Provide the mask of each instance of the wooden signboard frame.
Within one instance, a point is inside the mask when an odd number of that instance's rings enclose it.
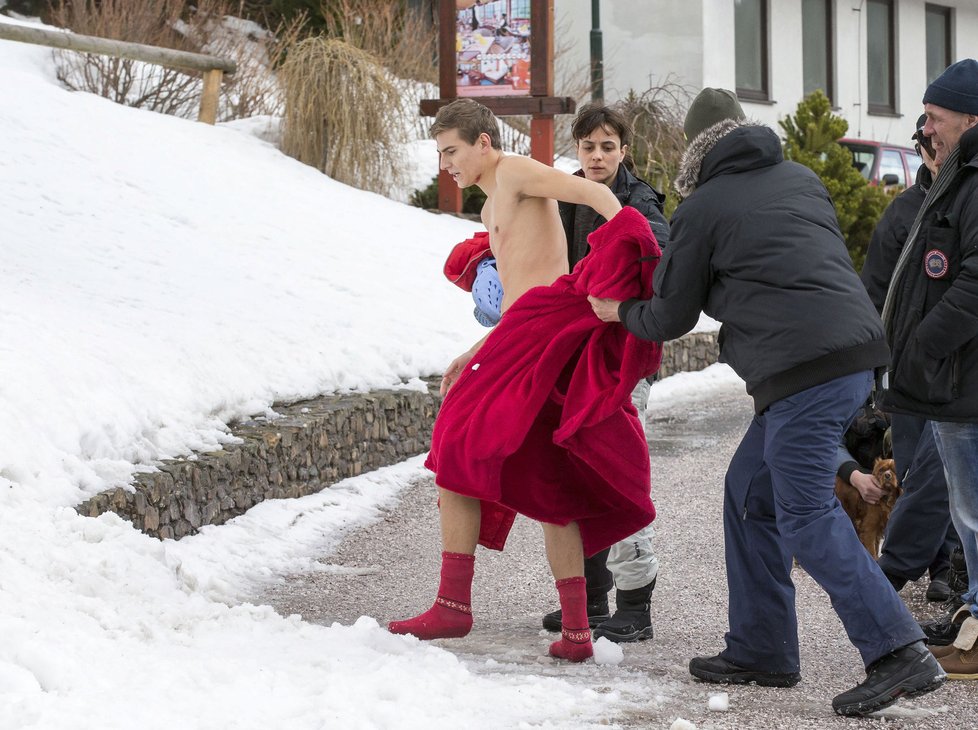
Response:
[[[554,0],[530,0],[530,94],[507,96],[480,96],[477,92],[467,93],[467,97],[476,99],[498,116],[531,115],[531,157],[548,165],[553,165],[554,149],[554,115],[574,113],[576,103],[572,97],[553,97],[553,58]],[[434,116],[441,107],[458,98],[457,80],[457,27],[459,6],[467,7],[473,4],[467,0],[439,0],[439,74],[440,98],[421,100],[420,111],[423,116]],[[448,212],[461,211],[462,193],[451,177],[441,169],[438,177],[439,209]]]

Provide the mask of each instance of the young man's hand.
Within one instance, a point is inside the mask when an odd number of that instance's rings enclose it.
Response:
[[[588,296],[588,300],[592,306],[594,312],[598,318],[605,322],[619,322],[618,308],[621,302],[611,299],[600,299],[592,296]]]
[[[469,350],[464,353],[453,360],[446,370],[441,381],[440,389],[440,393],[443,397],[459,377],[466,366],[475,355],[475,351]]]

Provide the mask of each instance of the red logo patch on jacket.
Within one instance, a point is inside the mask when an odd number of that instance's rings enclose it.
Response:
[[[940,279],[945,277],[949,270],[949,264],[947,256],[941,251],[937,249],[932,249],[925,254],[924,261],[924,267],[926,275],[933,279]]]

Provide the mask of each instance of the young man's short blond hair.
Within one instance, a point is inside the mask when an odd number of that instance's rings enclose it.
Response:
[[[435,120],[429,129],[429,133],[432,138],[446,131],[457,130],[461,138],[469,144],[474,144],[482,133],[488,134],[493,149],[501,149],[501,139],[498,122],[492,112],[485,106],[471,99],[461,98],[453,101],[440,109],[437,113]]]

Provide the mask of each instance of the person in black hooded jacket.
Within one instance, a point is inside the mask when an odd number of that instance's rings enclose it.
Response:
[[[927,195],[899,259],[884,303],[883,318],[893,350],[883,408],[928,419],[944,466],[950,498],[951,516],[962,543],[969,577],[968,589],[962,596],[972,628],[978,624],[978,59],[964,59],[951,65],[929,85],[922,100],[927,119],[923,132],[932,139],[940,171]],[[941,664],[953,678],[978,679],[978,642],[965,652],[959,634],[954,653],[940,658]]]
[[[960,541],[951,521],[947,488],[943,468],[929,420],[913,415],[895,413],[890,415],[893,453],[903,493],[894,506],[886,527],[885,538],[878,564],[898,591],[909,581],[916,581],[927,572],[931,577],[925,596],[932,601],[945,601],[951,598],[950,574],[951,555],[955,549],[960,550]],[[876,309],[882,312],[893,271],[916,217],[937,172],[933,149],[923,131],[927,117],[921,114],[912,137],[924,162],[917,171],[915,184],[897,196],[885,210],[873,233],[860,277]],[[924,626],[930,644],[935,639]]]
[[[701,311],[721,322],[719,359],[740,374],[754,400],[755,415],[726,473],[723,516],[729,597],[726,647],[718,656],[693,658],[688,666],[692,676],[707,682],[791,687],[800,680],[798,628],[791,571],[793,556],[826,592],[866,667],[865,681],[832,699],[836,713],[863,716],[894,703],[898,697],[936,690],[947,678],[922,641],[924,634],[868,552],[862,549],[853,527],[834,494],[836,450],[846,428],[871,391],[874,369],[886,363],[888,352],[880,320],[853,268],[828,193],[812,170],[783,159],[780,141],[772,129],[747,122],[732,91],[704,88],[691,105],[684,126],[689,144],[675,185],[684,199],[671,220],[672,239],[654,275],[652,300],[623,302],[591,298],[595,312],[603,321],[620,321],[637,337],[658,341],[676,338],[693,328]]]

